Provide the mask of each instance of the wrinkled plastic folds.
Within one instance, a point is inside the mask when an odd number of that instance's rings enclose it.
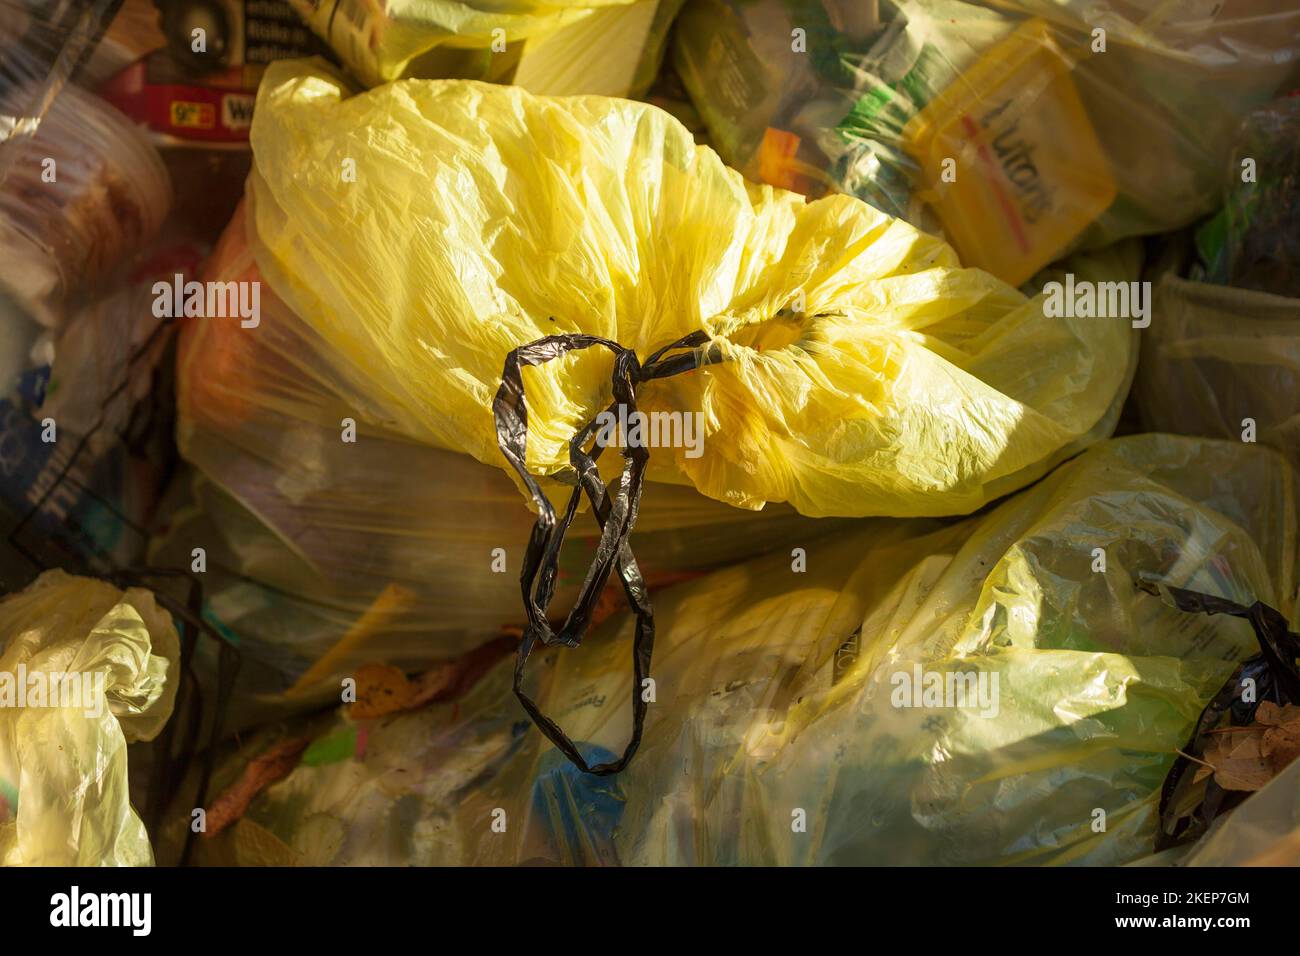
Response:
[[[0,788],[0,865],[81,866],[152,865],[153,856],[145,827],[129,803],[127,744],[154,739],[171,715],[175,696],[180,643],[170,616],[158,607],[149,591],[134,588],[124,592],[106,583],[54,570],[47,572],[25,590],[0,601],[0,702]],[[76,675],[83,680],[78,696],[59,696],[61,706],[51,706],[52,694],[34,697],[37,684],[52,688],[58,674]],[[20,707],[16,682],[25,677],[29,695]],[[92,691],[101,679],[102,697]]]
[[[1300,57],[1300,10],[1283,0],[1214,4],[1008,0],[984,4],[947,0],[880,0],[879,5],[842,0],[696,0],[685,8],[673,37],[673,60],[723,159],[750,177],[812,194],[840,190],[951,238],[966,264],[980,266],[1016,284],[1070,248],[1104,246],[1122,237],[1160,232],[1187,225],[1217,206],[1232,133],[1245,113],[1295,84]]]
[[[613,9],[633,7],[635,0],[549,0],[543,4],[524,0],[383,0],[362,4],[354,0],[289,0],[305,21],[335,50],[351,72],[369,87],[403,77],[462,77],[508,81],[528,41],[540,40]]]
[[[246,817],[214,851],[252,862],[293,860],[307,863],[868,864],[1123,863],[1146,857],[1154,845],[1159,787],[1205,702],[1256,644],[1247,621],[1180,613],[1135,586],[1142,577],[1243,601],[1272,601],[1295,617],[1296,491],[1293,472],[1279,455],[1261,446],[1148,434],[1105,442],[984,515],[947,527],[933,522],[885,522],[809,546],[806,573],[793,573],[788,556],[774,555],[674,587],[657,596],[656,699],[638,758],[617,778],[583,776],[505,701],[511,667],[504,663],[465,699],[368,722],[339,716],[309,730],[314,740],[296,771],[255,799]],[[628,733],[626,648],[632,624],[625,616],[574,650],[553,651],[539,663],[535,693],[594,761],[618,752]],[[984,675],[991,696],[939,707],[898,693],[918,667],[923,673]],[[498,807],[510,821],[506,835],[486,825]],[[1095,809],[1106,811],[1106,832],[1094,832]]]
[[[1197,231],[1197,244],[1204,268],[1193,276],[1204,281],[1292,297],[1300,294],[1300,164],[1300,94],[1272,102],[1247,116],[1238,132],[1229,167],[1224,208]]]
[[[519,575],[533,517],[506,474],[467,456],[411,441],[383,427],[387,413],[338,370],[347,364],[263,282],[259,325],[245,330],[236,320],[196,320],[183,323],[178,349],[178,445],[197,472],[189,482],[190,497],[151,554],[154,564],[188,567],[193,546],[206,548],[208,605],[212,616],[245,642],[245,648],[294,680],[351,632],[351,649],[332,658],[331,673],[376,660],[413,665],[452,656],[526,621],[519,600]],[[753,557],[793,539],[812,539],[844,525],[843,521],[816,522],[780,505],[755,514],[707,499],[688,487],[659,484],[648,492],[636,528],[637,550],[654,585],[686,573]],[[250,251],[241,206],[208,264],[204,277],[217,282],[262,282]],[[600,532],[592,521],[582,521],[561,557],[558,600],[574,599]],[[340,441],[344,418],[358,422],[357,443]]]
[[[0,0],[0,201],[0,254],[7,266],[0,281],[31,316],[50,326],[59,322],[65,300],[101,278],[110,266],[135,250],[158,230],[170,204],[170,182],[160,159],[142,135],[116,110],[70,83],[74,76],[93,84],[88,61],[120,0],[51,0],[39,3]]]
[[[1167,274],[1155,287],[1152,309],[1157,318],[1145,332],[1134,396],[1147,428],[1235,440],[1253,440],[1281,451],[1300,469],[1300,299],[1192,281]]]
[[[1273,780],[1221,820],[1179,860],[1179,865],[1203,867],[1252,866],[1294,866],[1300,863],[1300,762],[1294,762]]]
[[[689,458],[684,447],[654,449],[647,474],[653,480],[692,485],[707,497],[750,509],[785,501],[807,516],[964,514],[1041,476],[1055,463],[1109,433],[1134,358],[1133,333],[1125,319],[1047,318],[1042,304],[983,272],[961,268],[951,247],[848,196],[808,201],[790,192],[747,184],[666,113],[645,104],[595,97],[539,98],[517,89],[462,81],[407,81],[351,97],[340,79],[317,67],[280,63],[263,80],[251,137],[256,161],[250,180],[254,253],[264,279],[335,356],[351,392],[368,396],[379,420],[406,437],[502,466],[490,409],[507,352],[549,334],[582,332],[606,337],[642,356],[703,328],[714,365],[638,388],[638,406],[648,413],[701,414],[703,454]],[[569,474],[567,442],[608,403],[609,360],[588,353],[528,371],[529,467],[534,474],[562,478]]]
[[[0,47],[6,55],[0,62],[0,95],[4,101],[0,108],[0,146],[28,137],[36,131],[50,106],[89,56],[121,0],[47,0],[41,3],[22,0],[0,0]],[[16,157],[0,147],[0,184]]]
[[[1296,271],[1300,258],[1296,235],[1300,220],[1300,96],[1274,101],[1249,115],[1238,130],[1225,177],[1227,195],[1222,209],[1195,232],[1197,259],[1184,279],[1177,249],[1155,289],[1152,307],[1158,318],[1145,332],[1134,396],[1144,423],[1150,429],[1264,443],[1279,450],[1300,469],[1300,302]]]
[[[77,299],[95,290],[116,266],[155,236],[170,208],[172,183],[158,153],[128,119],[107,103],[75,86],[67,86],[48,107],[39,125],[32,123],[30,134],[0,144],[0,163],[10,164],[0,171],[0,253],[6,264],[0,282],[32,316],[46,326],[59,326]],[[23,98],[20,91],[0,92],[0,112]]]

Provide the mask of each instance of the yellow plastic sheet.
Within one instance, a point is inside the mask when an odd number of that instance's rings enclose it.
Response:
[[[355,96],[325,68],[299,63],[273,65],[262,84],[252,135],[256,166],[250,178],[256,262],[271,286],[345,364],[344,375],[400,434],[502,465],[490,408],[508,351],[549,334],[588,333],[612,339],[642,356],[702,328],[718,363],[638,389],[642,411],[702,414],[703,454],[688,458],[683,447],[654,450],[649,477],[693,486],[708,497],[749,509],[786,501],[808,516],[964,514],[1039,477],[1057,462],[1109,433],[1134,360],[1133,332],[1125,319],[1048,318],[1041,302],[978,270],[963,269],[949,246],[846,196],[808,202],[794,193],[747,184],[666,113],[645,104],[596,97],[538,98],[516,89],[462,81],[406,81]],[[609,359],[586,353],[528,371],[529,468],[537,474],[562,477],[568,470],[568,439],[608,403]]]
[[[124,592],[106,583],[51,570],[25,590],[0,601],[0,810],[0,863],[8,865],[73,866],[152,865],[153,855],[145,828],[129,801],[127,744],[154,739],[171,715],[175,696],[180,643],[169,615],[157,607],[150,592],[134,588]]]

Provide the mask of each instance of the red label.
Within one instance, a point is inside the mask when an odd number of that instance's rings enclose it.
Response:
[[[202,142],[247,143],[255,91],[242,88],[242,68],[237,67],[204,78],[202,83],[182,76],[175,69],[155,68],[163,65],[153,61],[162,54],[155,53],[128,66],[107,82],[99,91],[102,96],[129,117],[156,132],[181,139]]]

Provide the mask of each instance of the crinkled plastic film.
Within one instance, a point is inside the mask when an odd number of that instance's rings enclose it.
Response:
[[[459,76],[508,81],[523,41],[542,37],[610,8],[629,6],[634,0],[552,0],[542,3],[513,0],[380,0],[371,4],[354,0],[289,0],[305,20],[335,50],[355,75],[370,87],[406,76]]]
[[[748,185],[667,114],[644,104],[592,97],[545,99],[515,89],[461,81],[408,81],[352,97],[338,79],[318,69],[276,63],[263,82],[252,135],[256,169],[250,180],[255,257],[265,279],[341,362],[352,391],[366,394],[395,432],[501,466],[490,409],[506,352],[552,333],[597,334],[643,355],[703,328],[722,361],[642,389],[643,410],[703,414],[703,454],[688,459],[683,448],[657,449],[648,466],[650,479],[692,485],[706,496],[745,508],[786,501],[808,516],[963,514],[1044,474],[1052,465],[1110,432],[1133,359],[1133,334],[1126,319],[1049,319],[1042,305],[980,270],[962,269],[950,247],[847,196],[809,202],[790,192]],[[608,401],[609,361],[586,354],[529,371],[529,466],[534,475],[566,477],[568,440]],[[356,161],[356,183],[339,175],[348,159]],[[504,269],[507,262],[531,262],[528,270]]]
[[[58,327],[81,293],[96,290],[111,270],[155,236],[165,220],[171,204],[171,181],[161,158],[140,130],[118,111],[93,94],[49,75],[49,98],[32,105],[33,81],[15,84],[4,73],[24,64],[30,47],[16,42],[0,68],[0,252],[8,263],[0,283],[32,317],[45,326]],[[0,2],[0,31],[5,23],[8,7]]]
[[[213,851],[236,853],[289,847],[301,863],[340,863],[865,864],[1124,863],[1152,853],[1160,783],[1203,706],[1257,644],[1246,621],[1183,614],[1137,588],[1138,579],[1153,579],[1243,601],[1264,600],[1294,615],[1295,475],[1278,454],[1256,445],[1154,435],[1113,440],[1096,447],[988,513],[952,526],[906,521],[835,536],[809,549],[807,573],[791,575],[788,557],[776,554],[673,588],[658,597],[657,696],[638,758],[616,779],[581,774],[499,701],[511,677],[504,663],[457,710],[444,704],[361,725],[341,715],[315,732],[314,756],[256,800],[244,822]],[[558,715],[591,760],[611,758],[626,741],[629,620],[593,635],[580,650],[550,655],[535,677],[538,699]],[[934,709],[892,705],[898,675],[915,669],[999,676],[995,716],[980,705]],[[509,837],[459,822],[485,818],[494,807],[512,807]],[[395,800],[408,808],[398,839],[368,840],[364,834],[389,830]],[[793,810],[806,812],[806,833],[792,833]],[[1105,833],[1091,827],[1095,807],[1108,814]],[[365,737],[364,761],[346,744]],[[407,778],[393,769],[435,767]]]
[[[279,669],[290,682],[366,621],[354,650],[333,663],[340,672],[374,659],[413,665],[454,656],[525,621],[517,580],[533,516],[502,468],[408,439],[387,427],[388,413],[339,370],[347,365],[262,282],[259,324],[245,330],[237,322],[185,321],[178,351],[178,439],[181,453],[197,469],[189,482],[190,500],[175,516],[151,558],[158,563],[187,566],[196,543],[206,548],[209,610],[253,653]],[[686,486],[655,484],[637,522],[637,539],[652,585],[777,548],[793,537],[811,540],[844,525],[842,521],[815,522],[779,505],[755,514],[709,500]],[[214,281],[263,282],[248,249],[243,211],[237,214],[205,272]],[[558,601],[568,602],[576,595],[599,530],[582,524],[560,567]],[[357,422],[357,444],[340,441],[344,418]]]
[[[123,592],[106,583],[53,570],[46,573],[25,590],[0,601],[0,693],[7,689],[16,696],[0,709],[0,858],[2,865],[79,866],[152,865],[153,855],[145,828],[129,801],[127,743],[152,740],[170,717],[176,695],[180,643],[170,616],[156,605],[150,592],[135,588]],[[53,687],[59,673],[85,679],[77,702],[56,706],[31,696],[20,707],[16,682]],[[102,680],[102,699],[92,693],[94,679]]]
[[[1006,0],[984,4],[947,0],[881,0],[878,6],[826,0],[697,1],[686,7],[675,34],[673,59],[723,158],[750,177],[810,193],[841,190],[952,239],[964,261],[1018,284],[1047,262],[1073,248],[1104,246],[1122,237],[1167,231],[1187,225],[1217,206],[1232,133],[1246,112],[1296,83],[1300,11],[1274,0],[1206,7],[1194,4],[1087,4],[1073,0]]]
[[[40,3],[23,0],[3,0],[0,4],[0,39],[4,46],[4,56],[0,58],[0,146],[29,137],[36,132],[46,112],[92,50],[120,5],[122,0],[50,0]],[[0,149],[0,183],[4,182],[14,158],[12,149]]]
[[[1279,450],[1300,468],[1300,300],[1254,291],[1191,281],[1167,274],[1156,286],[1152,309],[1158,317],[1146,331],[1134,394],[1146,426],[1151,429],[1235,440],[1251,439]]]

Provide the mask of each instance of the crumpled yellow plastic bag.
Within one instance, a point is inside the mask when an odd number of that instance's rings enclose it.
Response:
[[[154,856],[143,824],[129,803],[127,743],[154,739],[169,718],[175,701],[180,642],[170,616],[158,607],[149,591],[133,588],[124,592],[104,582],[50,570],[27,589],[0,601],[0,864],[53,866],[114,865],[152,865]],[[72,687],[54,682],[58,674],[78,675],[81,697],[60,690],[60,707],[35,697],[35,687]],[[20,677],[30,688],[21,702],[16,693]]]
[[[281,690],[336,648],[349,647],[346,657],[328,656],[340,677],[373,660],[408,666],[447,658],[526,623],[518,581],[533,517],[498,462],[490,466],[464,455],[382,432],[367,413],[372,404],[363,392],[344,388],[336,369],[346,359],[321,346],[315,334],[262,282],[259,324],[251,331],[234,322],[193,318],[182,324],[177,344],[177,441],[180,453],[196,469],[187,503],[173,484],[167,526],[150,547],[151,567],[189,568],[196,545],[206,550],[205,597],[210,616],[239,638],[243,655],[239,681],[251,679],[257,659],[274,665],[283,682],[262,690]],[[658,484],[644,497],[636,525],[636,554],[652,589],[694,571],[735,563],[783,545],[792,538],[805,541],[844,526],[853,519],[809,519],[780,504],[750,513],[702,496],[691,487]],[[261,282],[248,245],[242,205],[205,266],[204,278],[216,282]],[[576,598],[601,529],[595,521],[576,525],[561,559],[555,600],[568,605]],[[347,415],[357,420],[360,438],[356,445],[340,442],[340,421]],[[252,695],[240,692],[225,727],[237,726]],[[337,685],[321,675],[317,689],[337,699]]]
[[[636,350],[640,358],[702,328],[711,340],[699,348],[722,361],[638,388],[640,409],[703,414],[703,454],[689,459],[681,447],[652,451],[650,479],[691,484],[707,496],[749,509],[784,500],[809,516],[964,514],[1031,481],[1112,429],[1136,352],[1128,320],[1047,318],[1041,303],[981,271],[961,268],[951,247],[848,196],[816,200],[745,182],[667,113],[645,104],[599,97],[539,98],[518,89],[464,81],[404,81],[355,96],[320,64],[273,64],[261,85],[252,133],[252,244],[259,268],[275,290],[349,366],[347,373],[400,433],[504,467],[490,410],[508,351],[554,333],[594,333]],[[567,441],[609,403],[610,358],[592,351],[526,371],[530,471],[553,477],[569,473]]]

